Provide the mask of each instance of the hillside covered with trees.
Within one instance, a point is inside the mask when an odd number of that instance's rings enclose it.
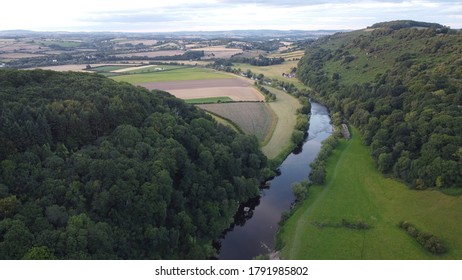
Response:
[[[325,37],[311,44],[300,62],[297,74],[301,81],[313,88],[313,97],[327,105],[333,112],[333,119],[343,119],[358,127],[366,145],[370,145],[373,158],[379,170],[387,174],[391,174],[417,189],[430,188],[462,188],[462,33],[440,25],[410,21],[396,21],[374,25],[370,28],[347,33],[340,33]]]
[[[237,134],[216,122],[204,113],[164,92],[147,90],[124,83],[118,83],[99,75],[80,73],[62,73],[38,70],[32,71],[0,70],[0,259],[180,259],[184,258],[195,259],[207,258],[215,254],[212,243],[230,223],[239,202],[257,195],[260,180],[267,175],[266,158],[260,151],[256,138]]]

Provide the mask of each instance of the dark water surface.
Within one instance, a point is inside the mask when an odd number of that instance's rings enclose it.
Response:
[[[305,142],[301,148],[288,156],[279,168],[280,174],[269,182],[269,188],[261,190],[261,196],[241,205],[236,215],[234,224],[228,231],[220,242],[219,259],[251,259],[258,255],[266,254],[274,250],[275,236],[281,216],[282,212],[288,211],[295,198],[292,193],[291,187],[292,183],[301,181],[307,178],[311,169],[309,165],[316,158],[321,146],[321,142],[331,134],[332,128],[329,115],[326,107],[312,101],[310,124],[308,131],[308,136]]]

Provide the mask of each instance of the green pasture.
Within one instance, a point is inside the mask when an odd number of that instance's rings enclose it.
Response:
[[[181,68],[169,71],[160,71],[145,73],[136,74],[124,75],[117,76],[112,78],[117,81],[122,81],[134,84],[146,83],[147,82],[167,82],[185,80],[197,80],[214,79],[233,78],[233,76],[224,73],[209,69],[199,68],[189,67],[191,68]]]
[[[220,97],[201,98],[188,99],[184,99],[185,102],[191,104],[201,104],[218,103],[223,103],[230,102],[234,101],[230,98],[226,96],[222,96]]]
[[[281,253],[284,259],[446,259],[462,259],[462,196],[450,196],[435,190],[416,191],[393,179],[387,178],[376,170],[368,148],[361,144],[357,131],[353,129],[353,137],[350,141],[343,140],[328,161],[326,184],[311,187],[309,196],[294,212],[281,229],[281,236],[284,246]],[[432,233],[442,240],[449,251],[442,255],[434,255],[428,252],[397,225],[404,220],[413,223],[420,231]],[[328,227],[320,228],[312,223],[339,223],[343,219],[353,222],[363,221],[372,227],[368,230]]]
[[[262,74],[266,77],[270,79],[275,79],[283,81],[292,83],[296,86],[301,88],[306,87],[298,79],[294,78],[289,78],[281,76],[284,73],[290,73],[291,69],[298,66],[298,61],[286,61],[281,64],[266,66],[254,66],[249,64],[239,63],[235,63],[233,68],[241,69],[244,73],[248,69],[254,73],[258,74]]]
[[[144,67],[139,69],[131,70],[126,72],[118,73],[123,75],[126,74],[141,74],[151,72],[155,72],[168,71],[180,69],[185,68],[189,68],[192,66],[172,65],[154,65],[150,67]]]
[[[55,41],[51,40],[53,41],[40,41],[40,44],[46,46],[56,45],[61,47],[64,48],[73,48],[81,46],[82,44],[81,42],[69,41],[63,41],[59,40]]]
[[[133,67],[133,65],[107,65],[103,66],[93,67],[90,69],[89,70],[99,73],[111,72],[112,71],[123,69],[131,67]]]

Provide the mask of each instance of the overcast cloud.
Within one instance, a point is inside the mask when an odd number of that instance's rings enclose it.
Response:
[[[77,1],[35,0],[16,0],[2,3],[2,13],[0,21],[0,30],[18,29],[58,31],[122,31],[155,32],[169,31],[255,29],[276,29],[285,30],[296,29],[309,30],[332,29],[360,29],[378,22],[403,19],[440,23],[455,28],[462,28],[462,1],[433,1],[411,0],[406,1],[396,0],[375,1],[370,0],[326,1],[322,0],[306,1],[291,0],[287,1],[265,0],[248,1],[214,0],[193,1],[177,0],[162,1],[120,0],[81,0]]]

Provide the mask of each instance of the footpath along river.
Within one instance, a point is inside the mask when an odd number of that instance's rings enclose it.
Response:
[[[258,255],[267,254],[274,250],[275,244],[275,236],[282,213],[289,210],[295,199],[291,189],[293,183],[302,181],[307,178],[311,170],[310,165],[315,159],[321,147],[321,142],[332,134],[332,129],[328,109],[319,103],[311,102],[311,115],[307,138],[300,149],[296,150],[288,156],[279,168],[279,175],[267,183],[269,187],[262,190],[260,196],[240,206],[233,225],[228,230],[224,235],[223,239],[219,241],[219,259],[238,260],[252,259]]]

